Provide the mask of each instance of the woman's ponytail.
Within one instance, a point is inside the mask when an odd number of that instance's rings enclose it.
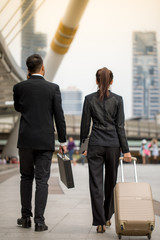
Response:
[[[109,89],[108,91],[111,82],[113,79],[113,73],[111,71],[104,67],[104,68],[98,70],[96,74],[96,78],[99,88],[99,96],[100,100],[103,100],[105,96],[109,96]]]

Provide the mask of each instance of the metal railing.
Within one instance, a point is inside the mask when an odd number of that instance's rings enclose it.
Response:
[[[144,120],[145,121],[131,120],[127,120],[125,123],[125,127],[127,138],[134,139],[140,139],[144,138],[148,139],[155,138],[160,139],[160,125],[153,121],[152,122]],[[79,138],[80,132],[80,128],[81,116],[71,115],[65,115],[66,124],[67,128],[67,134],[77,136],[77,138]],[[12,129],[14,125],[15,122],[12,123],[0,122],[0,133],[9,133]]]
[[[14,126],[14,124],[12,123],[0,123],[0,133],[10,133],[12,129]]]

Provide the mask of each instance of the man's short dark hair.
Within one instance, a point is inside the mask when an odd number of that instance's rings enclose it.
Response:
[[[30,56],[29,56],[26,61],[27,69],[28,67],[29,72],[33,74],[34,73],[35,73],[39,72],[43,64],[43,61],[40,55],[38,54],[34,54]]]

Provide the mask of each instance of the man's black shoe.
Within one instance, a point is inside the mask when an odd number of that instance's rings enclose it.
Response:
[[[31,221],[30,217],[25,217],[27,218],[21,218],[17,219],[17,223],[18,225],[23,227],[24,228],[30,228],[31,226]]]
[[[35,231],[39,232],[42,231],[48,230],[48,227],[49,226],[45,225],[45,223],[36,223],[35,226]]]

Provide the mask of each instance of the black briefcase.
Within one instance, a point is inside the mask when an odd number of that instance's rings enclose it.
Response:
[[[59,169],[61,182],[62,181],[65,184],[67,188],[74,188],[74,183],[72,169],[71,164],[71,160],[64,154],[59,154],[58,152],[57,156]]]

